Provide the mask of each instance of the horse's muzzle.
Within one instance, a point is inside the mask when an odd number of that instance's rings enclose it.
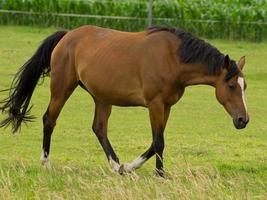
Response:
[[[246,118],[248,119],[241,117],[237,117],[239,118],[234,118],[233,121],[234,124],[236,129],[241,129],[245,128],[249,121],[249,118]]]

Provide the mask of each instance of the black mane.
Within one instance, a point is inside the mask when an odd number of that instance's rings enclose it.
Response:
[[[178,54],[180,58],[183,63],[195,63],[199,62],[202,63],[206,63],[208,68],[208,72],[211,74],[216,74],[220,71],[223,66],[224,68],[224,61],[225,55],[223,54],[216,48],[204,41],[181,29],[172,28],[159,26],[155,26],[148,29],[148,34],[151,34],[157,32],[165,31],[170,32],[174,34],[179,38],[181,39],[181,44],[178,50]],[[234,60],[230,60],[231,70],[229,70],[225,78],[227,80],[228,80],[239,73],[239,71]]]

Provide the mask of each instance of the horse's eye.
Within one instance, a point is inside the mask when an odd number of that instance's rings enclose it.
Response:
[[[236,86],[233,84],[229,84],[228,86],[230,90],[234,90]]]

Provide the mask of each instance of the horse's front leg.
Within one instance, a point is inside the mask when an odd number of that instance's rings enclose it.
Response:
[[[158,175],[163,176],[164,176],[163,163],[164,138],[164,131],[168,118],[170,111],[170,106],[165,105],[161,100],[160,98],[154,100],[150,103],[148,107],[152,131],[152,143],[149,149],[138,158],[133,161],[132,163],[128,163],[124,164],[122,169],[126,172],[131,172],[136,169],[142,166],[142,164],[155,154],[156,154],[156,171]]]
[[[110,115],[112,106],[110,105],[103,104],[95,100],[95,113],[94,120],[92,128],[96,135],[108,159],[110,165],[112,169],[116,172],[118,172],[120,168],[119,160],[112,147],[107,136],[108,119]]]

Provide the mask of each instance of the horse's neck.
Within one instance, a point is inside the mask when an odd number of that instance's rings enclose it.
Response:
[[[207,85],[215,86],[217,79],[218,81],[219,75],[214,75],[209,73],[207,67],[200,64],[189,64],[186,66],[184,66],[184,70],[183,68],[181,75],[180,73],[180,77],[182,77],[182,82],[183,82],[185,86],[202,84]]]

